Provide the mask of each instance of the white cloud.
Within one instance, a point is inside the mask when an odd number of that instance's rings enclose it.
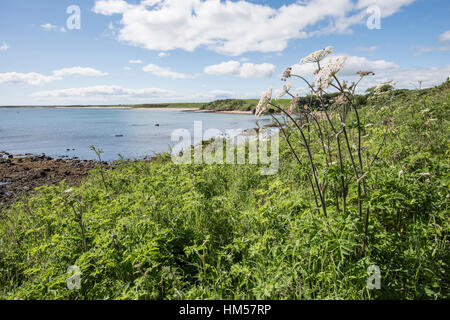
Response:
[[[143,71],[151,73],[157,76],[164,77],[168,77],[174,79],[189,79],[194,78],[194,76],[182,73],[178,73],[173,71],[172,72],[170,68],[166,68],[162,67],[153,64],[149,64],[143,68]]]
[[[271,64],[265,63],[261,64],[245,63],[241,65],[240,61],[230,60],[232,61],[225,62],[215,65],[208,66],[204,68],[204,73],[211,75],[234,75],[245,78],[256,78],[269,77],[273,74],[275,70],[275,66]]]
[[[130,7],[129,6],[126,1],[122,0],[97,0],[95,4],[94,12],[109,16],[113,14],[117,14],[122,12],[128,9]]]
[[[275,70],[275,66],[271,64],[267,63],[259,64],[248,63],[244,63],[241,67],[240,72],[240,77],[247,78],[256,78],[269,77],[273,74]]]
[[[77,75],[94,77],[105,76],[109,74],[92,68],[86,67],[73,67],[71,68],[65,68],[58,70],[56,70],[52,73],[56,76],[63,77],[61,76],[73,75]]]
[[[58,27],[49,23],[41,25],[41,28],[47,31],[52,31],[57,30]]]
[[[60,32],[66,32],[66,29],[63,27],[61,27],[60,30]]]
[[[62,80],[62,78],[57,76],[47,76],[37,73],[31,72],[27,73],[8,72],[10,73],[0,73],[0,83],[13,83],[15,84],[24,83],[32,85],[40,85],[52,82],[58,80]]]
[[[397,83],[396,87],[403,88],[414,88],[414,84],[417,85],[418,81],[423,81],[423,87],[429,87],[440,84],[446,80],[450,75],[450,65],[446,65],[448,66],[414,69],[398,70],[394,72],[390,73],[380,73],[373,79],[378,83],[385,81],[393,80]]]
[[[8,44],[7,44],[3,42],[1,46],[0,47],[0,51],[5,51],[9,49],[9,48]]]
[[[212,75],[239,75],[241,67],[241,63],[237,61],[232,60],[227,62],[223,62],[219,64],[208,66],[204,68],[204,72],[207,74]]]
[[[144,62],[141,60],[129,60],[129,63],[132,64],[141,64]]]
[[[357,4],[357,9],[361,9],[369,7],[373,5],[378,6],[380,9],[381,17],[386,17],[390,16],[398,11],[404,6],[408,5],[414,2],[416,0],[359,0]]]
[[[33,72],[27,73],[10,72],[8,73],[0,73],[0,83],[9,83],[20,84],[20,83],[32,85],[41,85],[46,84],[51,82],[63,80],[64,76],[76,75],[87,76],[95,76],[95,77],[108,75],[108,74],[92,68],[74,67],[72,68],[66,68],[58,70],[53,71],[53,75],[48,76],[38,73]]]
[[[127,66],[126,67],[125,65],[124,70],[128,71],[132,70],[132,68]]]
[[[415,0],[339,0],[319,0],[301,1],[275,8],[269,6],[242,1],[194,0],[143,0],[137,4],[132,4],[122,0],[97,0],[93,9],[95,13],[105,15],[119,14],[122,16],[118,39],[131,45],[145,48],[151,50],[165,51],[177,49],[192,51],[199,47],[204,47],[217,52],[237,56],[249,51],[270,52],[281,52],[286,48],[290,40],[310,37],[321,33],[340,32],[349,32],[352,25],[363,23],[367,15],[366,8],[373,4],[380,5],[383,18],[393,14]]]
[[[169,54],[164,52],[160,52],[158,55],[158,57],[164,57],[169,56]]]
[[[154,97],[167,96],[171,94],[171,92],[167,90],[156,88],[132,89],[123,88],[119,86],[113,85],[103,85],[99,86],[95,86],[79,88],[73,88],[57,90],[46,91],[42,91],[31,94],[33,98],[51,98],[84,97],[115,96],[118,97],[127,97],[131,96],[136,97],[145,97],[149,98]]]
[[[449,42],[450,40],[450,30],[446,31],[440,35],[439,40],[442,42]]]
[[[118,103],[122,102],[133,103],[139,101],[147,102],[192,101],[211,101],[211,100],[228,98],[236,96],[235,92],[226,90],[212,90],[208,92],[200,93],[186,93],[158,88],[152,88],[132,89],[114,85],[101,85],[78,88],[72,88],[56,90],[42,91],[36,92],[31,95],[34,99],[41,102],[58,103],[72,103],[76,102],[85,103],[93,103],[93,101],[99,102]]]

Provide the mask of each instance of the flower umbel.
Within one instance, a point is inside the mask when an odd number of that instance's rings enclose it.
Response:
[[[292,87],[292,82],[287,83],[289,84],[284,85],[275,98],[275,100],[278,100],[283,96],[289,92],[289,91]]]
[[[360,77],[370,76],[371,75],[375,75],[375,73],[371,71],[358,71],[357,74],[361,76]]]
[[[292,67],[287,67],[284,72],[281,80],[284,81],[286,81],[289,77],[290,79],[291,75]]]
[[[339,57],[335,59],[331,59],[326,66],[320,69],[317,73],[313,83],[314,86],[318,85],[316,92],[317,94],[322,91],[326,90],[333,81],[334,77],[343,67],[348,57],[344,55],[343,57]]]
[[[321,61],[322,60],[331,53],[332,53],[333,47],[329,46],[324,49],[316,51],[301,59],[300,62],[301,63],[316,63]]]
[[[272,98],[272,91],[273,87],[271,86],[262,96],[256,108],[256,112],[255,113],[256,117],[260,117],[268,108]]]

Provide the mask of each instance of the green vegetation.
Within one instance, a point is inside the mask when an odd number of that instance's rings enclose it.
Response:
[[[129,107],[136,108],[201,108],[206,104],[204,103],[162,103],[158,104],[145,104],[129,105]]]
[[[292,130],[291,140],[300,157],[303,168],[299,165],[283,138],[280,144],[280,169],[276,176],[261,176],[257,165],[174,165],[167,154],[152,162],[121,162],[112,170],[94,170],[81,186],[71,188],[65,184],[40,188],[35,196],[21,200],[0,214],[0,297],[9,299],[450,299],[449,262],[449,159],[450,81],[438,87],[422,90],[390,90],[377,94],[372,92],[362,98],[359,110],[366,154],[378,154],[366,178],[371,212],[366,253],[362,256],[360,250],[364,225],[358,214],[358,189],[352,186],[347,190],[347,211],[338,210],[332,197],[327,198],[327,219],[317,209],[307,177],[308,159]],[[377,265],[381,270],[381,290],[366,289],[367,267]],[[80,290],[67,290],[67,267],[77,265],[82,271]],[[320,179],[334,178],[332,167],[318,167]],[[352,170],[347,161],[348,175],[344,178],[351,179]],[[322,146],[313,144],[314,151],[318,154]]]
[[[205,104],[199,109],[203,110],[226,111],[254,111],[258,103],[258,99],[227,99],[223,100],[218,100]],[[286,103],[290,100],[282,99],[279,101],[282,103]]]
[[[203,105],[200,109],[204,110],[225,111],[230,111],[234,110],[243,111],[250,111],[254,110],[259,100],[253,99],[246,100],[240,99],[226,99],[224,100],[217,100]]]

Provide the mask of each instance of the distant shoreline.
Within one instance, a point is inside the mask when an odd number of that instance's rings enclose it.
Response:
[[[0,106],[0,108],[9,108],[13,109],[18,108],[43,108],[66,109],[73,109],[77,108],[84,109],[115,109],[138,110],[151,110],[164,111],[168,110],[190,112],[209,113],[232,114],[253,114],[253,111],[233,110],[219,110],[203,109],[196,107],[145,107],[123,106]]]

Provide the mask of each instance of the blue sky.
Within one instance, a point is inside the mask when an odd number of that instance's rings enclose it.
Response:
[[[297,65],[300,59],[313,51],[329,46],[334,46],[334,54],[350,56],[341,76],[352,80],[355,72],[361,69],[375,70],[376,76],[363,83],[361,90],[383,81],[394,80],[398,87],[412,88],[421,79],[425,87],[438,84],[450,76],[450,2],[443,0],[326,0],[292,1],[148,0],[39,0],[2,0],[0,4],[0,105],[139,103],[186,101],[207,101],[223,98],[257,98],[270,84],[276,88],[282,86],[281,75],[287,66],[293,66],[297,73],[312,74],[309,66]],[[70,30],[66,23],[70,15],[66,11],[71,4],[80,7],[81,29]],[[370,16],[366,9],[374,4],[380,11],[381,29],[369,29],[366,23]],[[307,91],[301,83],[293,83],[294,88],[301,94]]]

